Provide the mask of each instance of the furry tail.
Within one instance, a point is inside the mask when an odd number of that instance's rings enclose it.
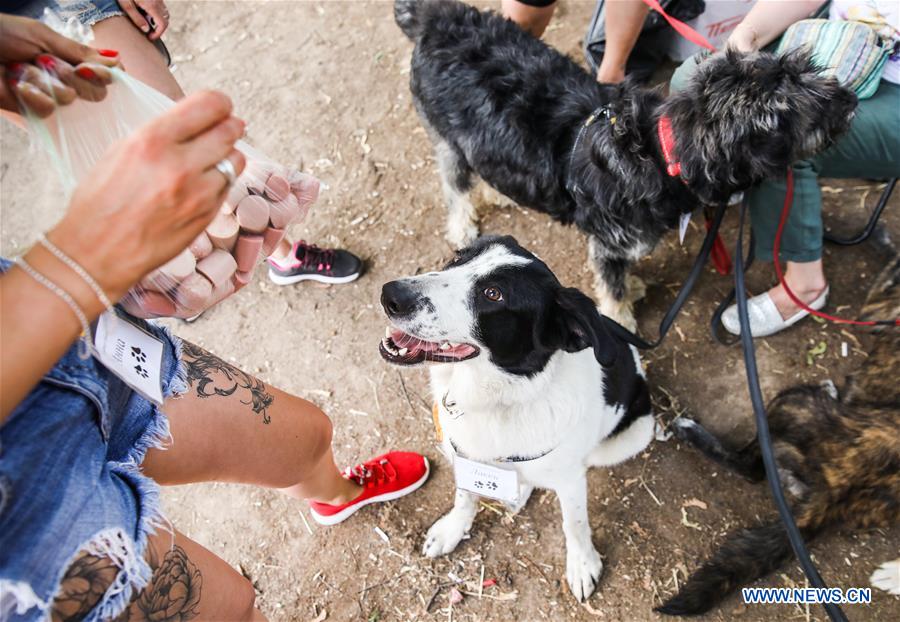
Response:
[[[414,41],[418,38],[422,31],[420,17],[420,12],[421,6],[425,0],[395,0],[394,7],[394,13],[395,21],[407,37]]]
[[[655,610],[660,613],[671,615],[698,615],[706,612],[732,591],[745,584],[763,576],[776,569],[791,555],[792,551],[785,529],[779,521],[761,526],[742,530],[730,535],[711,558],[697,571],[688,580],[677,594]],[[815,533],[815,529],[800,529],[805,538],[810,539]]]

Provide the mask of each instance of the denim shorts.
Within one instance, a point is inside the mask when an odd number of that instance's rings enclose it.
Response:
[[[139,471],[147,449],[164,447],[170,437],[167,420],[159,408],[131,390],[93,358],[81,360],[74,344],[0,427],[0,620],[48,620],[50,608],[65,572],[81,551],[110,558],[120,569],[117,577],[85,620],[96,621],[113,618],[125,610],[133,595],[148,583],[151,569],[144,559],[148,536],[165,523],[160,511],[158,485]],[[163,395],[168,398],[185,392],[180,341],[162,327],[134,319],[163,341]],[[9,268],[9,262],[0,259],[0,272]]]
[[[116,16],[125,15],[116,0],[14,0],[4,3],[3,11],[40,20],[46,7],[52,10],[65,21],[73,17],[79,22],[87,26],[91,26],[105,19]]]

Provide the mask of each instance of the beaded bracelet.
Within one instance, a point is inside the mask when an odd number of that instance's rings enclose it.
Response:
[[[16,262],[23,270],[27,274],[42,285],[62,299],[70,308],[76,316],[82,326],[82,339],[79,340],[78,355],[83,360],[89,358],[95,349],[91,337],[91,332],[90,325],[84,313],[69,293],[29,265],[23,257],[17,257]]]

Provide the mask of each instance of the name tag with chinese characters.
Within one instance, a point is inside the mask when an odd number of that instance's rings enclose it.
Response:
[[[691,219],[692,213],[688,212],[680,216],[679,223],[679,241],[680,245],[683,245],[684,240],[687,230],[689,224]]]
[[[477,462],[455,455],[453,461],[455,479],[457,487],[472,493],[510,503],[517,503],[519,494],[518,483],[518,473],[515,471]]]
[[[98,321],[95,336],[96,357],[105,367],[142,396],[158,405],[162,405],[163,399],[161,378],[164,347],[163,341],[127,320],[107,311],[101,315]]]

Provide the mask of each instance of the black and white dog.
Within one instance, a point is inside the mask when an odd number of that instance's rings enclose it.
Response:
[[[415,105],[435,147],[448,213],[447,238],[459,248],[472,241],[478,232],[475,211],[467,195],[477,177],[518,204],[545,212],[565,223],[574,223],[589,236],[589,253],[597,278],[597,296],[605,314],[633,329],[626,284],[627,267],[652,250],[662,235],[700,204],[718,205],[763,179],[781,177],[789,164],[825,147],[848,128],[857,97],[833,79],[821,78],[807,56],[727,52],[713,55],[701,65],[687,87],[665,100],[658,90],[644,90],[629,81],[619,86],[600,86],[584,68],[493,12],[479,10],[455,0],[395,0],[395,20],[414,44],[410,83]]]
[[[567,579],[573,594],[581,601],[594,592],[603,564],[593,545],[587,509],[587,468],[617,464],[642,451],[653,438],[654,424],[647,385],[636,349],[607,333],[608,319],[599,315],[595,303],[577,289],[563,287],[547,266],[511,238],[485,236],[461,251],[441,272],[432,272],[387,283],[382,289],[382,304],[391,324],[379,347],[383,359],[402,366],[431,361],[431,385],[445,451],[459,468],[459,457],[517,472],[518,499],[508,499],[514,510],[523,507],[534,487],[552,489],[560,500],[567,551]],[[477,495],[457,487],[454,508],[428,530],[423,552],[431,558],[452,552],[470,528],[478,507]]]

